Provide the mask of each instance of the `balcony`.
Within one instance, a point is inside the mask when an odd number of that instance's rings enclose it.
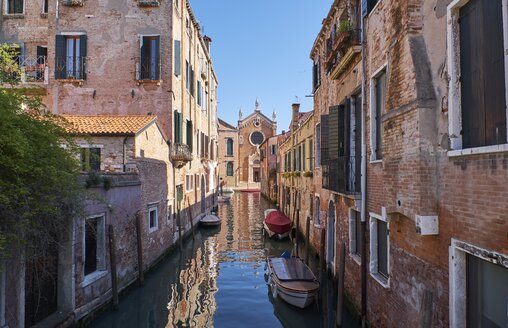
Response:
[[[160,58],[156,57],[151,57],[149,58],[136,58],[136,80],[138,84],[147,83],[154,83],[160,86],[161,82],[161,63]]]
[[[179,143],[173,143],[171,151],[170,158],[173,164],[176,168],[180,168],[187,164],[187,163],[193,159],[193,156],[189,146],[185,144]]]
[[[160,1],[154,0],[138,0],[138,6],[141,7],[159,7],[160,5]]]
[[[325,64],[327,73],[331,73],[331,79],[337,79],[356,55],[361,52],[361,29],[349,29],[344,31],[338,32],[334,36],[327,39],[326,44],[327,55]]]
[[[14,73],[10,74],[5,74],[7,79],[21,83],[25,84],[28,83],[35,83],[48,84],[48,79],[49,73],[47,64],[45,56],[32,57],[20,56],[16,58],[19,68],[19,72]]]
[[[343,194],[357,194],[361,192],[361,156],[342,156],[337,159],[325,161],[322,165],[323,188]]]
[[[67,6],[83,6],[84,4],[84,0],[62,0],[61,3],[62,5]]]
[[[80,83],[86,79],[86,65],[87,57],[77,56],[66,56],[62,57],[56,57],[55,64],[55,79],[60,80],[71,82],[78,82]]]

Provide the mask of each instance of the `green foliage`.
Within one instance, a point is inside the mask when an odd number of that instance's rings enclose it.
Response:
[[[43,113],[40,109],[40,99],[32,98],[22,94],[14,89],[0,89],[0,241],[0,245],[9,245],[10,254],[13,248],[23,248],[27,260],[49,244],[56,242],[71,225],[72,219],[81,213],[84,189],[78,184],[79,165],[76,150],[71,138],[64,129],[62,119],[52,114]],[[0,258],[7,257],[5,247],[0,249]]]
[[[17,63],[14,59],[16,56],[16,45],[10,45],[3,43],[5,44],[0,44],[0,83],[6,83],[13,84],[17,83],[20,79],[21,71]]]
[[[348,20],[341,20],[340,23],[339,28],[339,32],[345,32],[350,31],[352,30],[352,26],[350,21]]]

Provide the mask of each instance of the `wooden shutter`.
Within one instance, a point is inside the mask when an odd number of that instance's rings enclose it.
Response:
[[[141,80],[143,80],[148,79],[150,70],[149,66],[150,54],[150,46],[149,37],[145,36],[142,36],[141,39],[140,60],[140,76]]]
[[[320,163],[321,165],[326,164],[329,158],[329,138],[328,131],[329,133],[328,115],[321,115],[320,134],[321,138],[320,140],[321,144],[320,151],[321,154],[320,159],[321,159]]]
[[[87,36],[82,34],[79,38],[80,42],[80,55],[79,62],[75,64],[80,66],[79,67],[79,71],[81,72],[81,79],[86,80],[86,67],[87,47]]]
[[[186,129],[186,139],[187,145],[189,146],[191,153],[193,150],[193,126],[192,121],[188,120],[187,122]]]
[[[386,89],[386,72],[383,72],[375,81],[375,93],[376,98],[375,119],[376,124],[375,149],[375,159],[382,159],[382,139],[383,131],[382,116],[384,112],[384,108],[386,100],[386,95],[385,97]]]
[[[66,77],[66,41],[65,36],[61,35],[56,35],[55,44],[55,79],[65,79]]]
[[[504,44],[503,35],[503,9],[501,0],[481,0],[484,22],[483,33],[483,40],[484,44],[481,48],[484,59],[484,70],[485,78],[482,80],[485,84],[484,92],[485,108],[485,145],[490,145],[503,144],[507,142],[506,111],[506,98],[505,89],[506,85]]]
[[[174,114],[174,129],[175,127],[174,134],[174,143],[181,143],[182,141],[182,114],[177,111],[175,111]]]
[[[174,40],[174,74],[178,76],[181,75],[181,41],[179,40]]]
[[[329,153],[328,158],[333,161],[339,157],[340,145],[340,133],[341,129],[340,124],[339,110],[340,106],[334,106],[329,108],[329,114],[328,131],[329,141],[328,139],[329,147]],[[340,112],[344,112],[341,109]]]
[[[156,67],[155,72],[155,76],[152,77],[152,79],[156,80],[160,80],[161,78],[161,60],[160,41],[160,36],[155,36],[155,49],[153,49],[151,50],[155,52],[155,63]]]

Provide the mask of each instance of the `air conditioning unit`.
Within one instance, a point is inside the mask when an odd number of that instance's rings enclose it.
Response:
[[[416,218],[416,233],[423,236],[432,235],[438,235],[439,233],[439,223],[438,216],[423,216],[417,215]]]

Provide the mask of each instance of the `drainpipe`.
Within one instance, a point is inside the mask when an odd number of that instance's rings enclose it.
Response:
[[[126,149],[127,145],[126,147],[127,139],[129,137],[125,137],[123,141],[123,170],[124,174],[126,171],[126,153],[127,151]]]
[[[366,46],[365,23],[365,17],[362,17],[361,22],[361,40],[362,48],[361,52],[362,58],[362,85],[361,90],[362,94],[361,113],[361,128],[362,132],[361,137],[361,150],[362,154],[361,167],[361,191],[362,195],[361,202],[361,242],[362,246],[361,259],[361,311],[362,327],[366,327],[367,323],[367,255],[366,248],[367,244],[366,239],[366,227],[367,223],[366,219],[367,205],[367,157],[366,134],[366,113],[364,109],[365,105],[366,93],[365,86],[366,82],[365,55]]]

